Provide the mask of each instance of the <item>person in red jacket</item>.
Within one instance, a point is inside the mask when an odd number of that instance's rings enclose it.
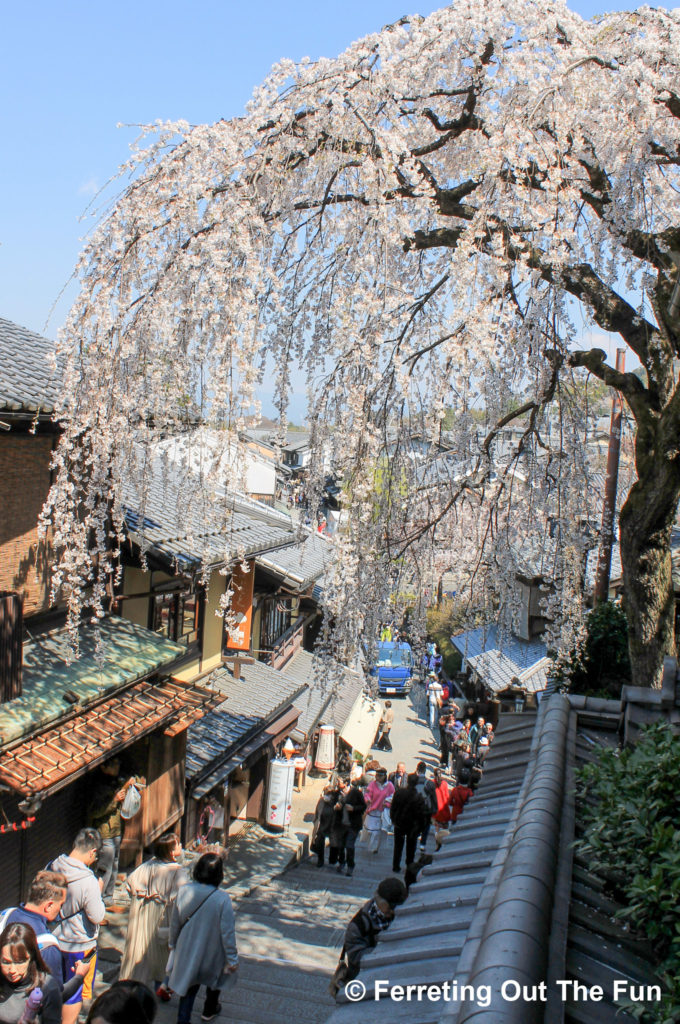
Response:
[[[450,819],[450,811],[449,802],[450,792],[448,784],[439,768],[434,770],[434,780],[437,803],[437,810],[432,816],[433,822],[441,826],[445,826]]]
[[[455,823],[458,817],[462,812],[466,803],[473,795],[473,790],[467,785],[461,782],[451,790],[449,799],[450,819],[451,823]]]

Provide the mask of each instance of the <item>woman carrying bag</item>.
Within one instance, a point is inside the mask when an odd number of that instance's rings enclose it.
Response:
[[[193,881],[179,889],[171,915],[169,940],[170,956],[168,962],[169,988],[180,996],[177,1024],[190,1024],[193,1005],[200,986],[205,984],[207,992],[201,1018],[204,1022],[213,1020],[221,1011],[220,992],[228,984],[238,965],[233,907],[228,893],[220,888],[223,878],[223,865],[220,855],[210,853],[202,856],[194,866]]]
[[[334,805],[337,799],[337,791],[330,786],[326,786],[317,804],[315,811],[314,825],[310,847],[311,851],[317,856],[317,866],[321,868],[324,864],[326,839],[329,839],[334,815]]]
[[[177,862],[181,854],[181,846],[175,833],[167,833],[156,842],[154,851],[155,856],[135,869],[128,878],[127,887],[131,900],[127,933],[120,971],[120,978],[133,980],[157,989],[164,976],[169,953],[168,941],[171,912],[179,889],[189,881],[189,873]]]

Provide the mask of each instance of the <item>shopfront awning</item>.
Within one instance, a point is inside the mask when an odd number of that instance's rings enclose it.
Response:
[[[340,733],[340,737],[356,751],[365,757],[369,753],[375,738],[382,713],[382,709],[379,702],[370,698],[363,692],[358,696],[347,720]]]
[[[191,797],[196,800],[205,795],[216,786],[225,785],[230,774],[238,767],[246,767],[260,756],[263,747],[279,742],[288,732],[294,728],[299,716],[299,709],[291,706],[285,713],[253,736],[237,750],[233,753],[231,757],[202,780],[191,790]]]
[[[168,735],[175,735],[203,716],[223,700],[221,696],[197,686],[173,679],[160,681],[143,680],[123,691],[119,691],[68,720],[14,746],[0,755],[0,781],[14,791],[25,796],[37,794],[43,797],[55,792],[157,728],[164,727]]]

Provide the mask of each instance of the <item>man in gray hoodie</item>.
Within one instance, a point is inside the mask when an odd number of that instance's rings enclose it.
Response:
[[[63,1005],[62,1024],[75,1024],[84,999],[92,998],[96,964],[96,950],[99,927],[105,918],[106,911],[102,897],[103,878],[97,878],[92,868],[98,857],[102,844],[101,836],[96,829],[86,828],[77,833],[71,853],[58,856],[49,866],[50,870],[59,872],[65,876],[68,884],[66,898],[53,932],[58,941],[62,953],[64,982],[68,982],[74,974],[76,965],[82,961],[89,961],[89,969],[83,979],[83,984]]]

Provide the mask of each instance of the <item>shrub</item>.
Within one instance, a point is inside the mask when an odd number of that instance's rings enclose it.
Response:
[[[440,607],[430,607],[427,611],[427,634],[437,643],[442,654],[444,671],[449,678],[461,669],[462,659],[460,653],[453,647],[450,637],[465,627],[466,622],[464,610],[460,604],[445,598]]]
[[[672,1024],[680,1019],[680,816],[678,812],[680,789],[680,739],[674,737],[666,722],[645,728],[639,741],[633,748],[603,751],[597,760],[583,768],[577,775],[577,793],[579,797],[579,818],[585,830],[575,847],[589,863],[591,869],[602,876],[610,889],[624,905],[617,915],[654,944],[659,973],[665,981],[663,1002],[656,1008],[626,1007],[630,1013],[646,1021]]]

